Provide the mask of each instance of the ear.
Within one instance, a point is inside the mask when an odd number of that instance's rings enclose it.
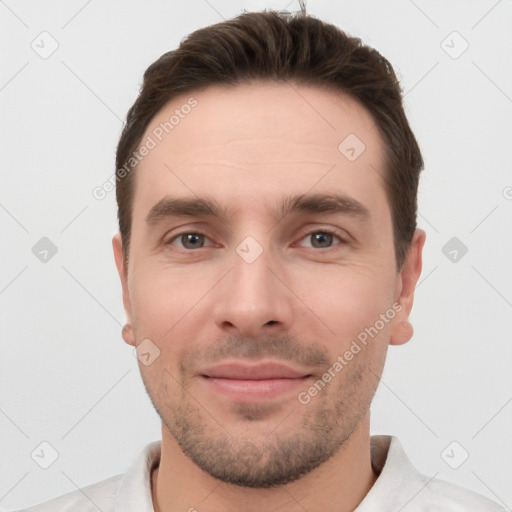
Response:
[[[418,280],[421,274],[422,266],[422,251],[427,236],[423,230],[417,229],[414,234],[405,259],[399,274],[399,279],[397,289],[396,302],[400,303],[402,308],[396,315],[393,321],[390,340],[390,344],[395,345],[399,345],[405,343],[410,340],[413,334],[413,328],[409,321],[409,317],[413,304],[415,288]]]
[[[122,335],[125,342],[130,345],[135,346],[135,337],[132,322],[132,313],[131,302],[128,285],[127,270],[124,259],[122,239],[120,233],[117,233],[112,240],[115,262],[121,282],[122,288],[123,304],[127,318],[127,322],[122,331]]]

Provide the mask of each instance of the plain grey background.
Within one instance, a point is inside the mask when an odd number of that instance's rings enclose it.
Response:
[[[124,320],[120,289],[110,241],[117,228],[114,191],[100,202],[91,192],[114,172],[114,153],[125,113],[135,99],[146,67],[164,52],[175,48],[189,32],[248,10],[277,9],[298,11],[298,2],[217,0],[163,1],[80,0],[43,2],[6,0],[0,2],[0,105],[1,153],[0,220],[1,231],[0,276],[1,375],[0,380],[0,508],[7,510],[25,507],[125,471],[143,445],[160,437],[159,421],[145,393],[132,349],[123,343],[120,333]],[[387,365],[373,405],[372,433],[394,434],[400,438],[411,460],[423,473],[463,485],[511,508],[512,408],[512,269],[511,262],[512,178],[511,132],[512,110],[512,1],[331,1],[308,1],[308,11],[374,46],[393,63],[404,90],[407,113],[427,164],[420,184],[418,225],[427,232],[423,274],[418,285],[412,319],[416,335],[407,345],[390,348]],[[47,237],[58,251],[43,261],[36,255],[49,248]]]

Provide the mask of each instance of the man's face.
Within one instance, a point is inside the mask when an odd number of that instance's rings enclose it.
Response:
[[[117,264],[122,279],[125,308],[135,336],[132,342],[146,350],[140,367],[144,383],[170,438],[202,469],[225,482],[258,487],[280,484],[295,480],[330,458],[365,421],[384,363],[387,345],[412,306],[411,280],[417,279],[418,265],[409,277],[396,272],[391,212],[384,190],[384,146],[377,128],[368,112],[351,98],[317,88],[257,83],[227,88],[212,87],[204,91],[174,99],[155,116],[142,140],[150,136],[157,144],[137,167],[128,270],[122,265],[120,237],[113,239]],[[180,120],[166,135],[161,126],[179,109]],[[181,109],[191,96],[197,101],[196,107]],[[147,365],[157,351],[161,354]]]

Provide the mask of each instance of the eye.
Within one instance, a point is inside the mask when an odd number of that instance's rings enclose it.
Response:
[[[208,240],[206,236],[201,233],[190,232],[188,233],[182,233],[175,236],[168,241],[165,245],[178,245],[178,247],[185,249],[197,249],[201,248],[205,246],[205,242]]]
[[[316,249],[329,249],[339,243],[344,243],[345,241],[333,231],[324,229],[311,232],[305,235],[301,240],[299,246],[312,247]],[[194,250],[213,245],[209,239],[204,234],[197,232],[184,232],[176,235],[166,242],[166,245],[175,245],[182,249],[189,250]]]
[[[309,240],[312,247],[319,249],[328,249],[332,247],[336,243],[343,243],[344,241],[338,236],[333,232],[328,230],[321,230],[308,233],[302,240]],[[303,243],[298,244],[302,246],[308,246]]]

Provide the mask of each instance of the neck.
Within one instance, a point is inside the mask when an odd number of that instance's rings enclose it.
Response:
[[[263,508],[285,512],[300,511],[317,512],[335,509],[340,512],[353,511],[372,487],[377,477],[372,469],[370,453],[369,412],[352,435],[332,457],[320,466],[298,480],[280,487],[260,489],[246,488],[224,483],[210,476],[193,463],[182,451],[172,436],[164,426],[162,430],[162,449],[159,467],[154,470],[152,477],[152,492],[155,512],[173,512],[182,511],[220,512],[234,509],[246,512],[258,511]]]

